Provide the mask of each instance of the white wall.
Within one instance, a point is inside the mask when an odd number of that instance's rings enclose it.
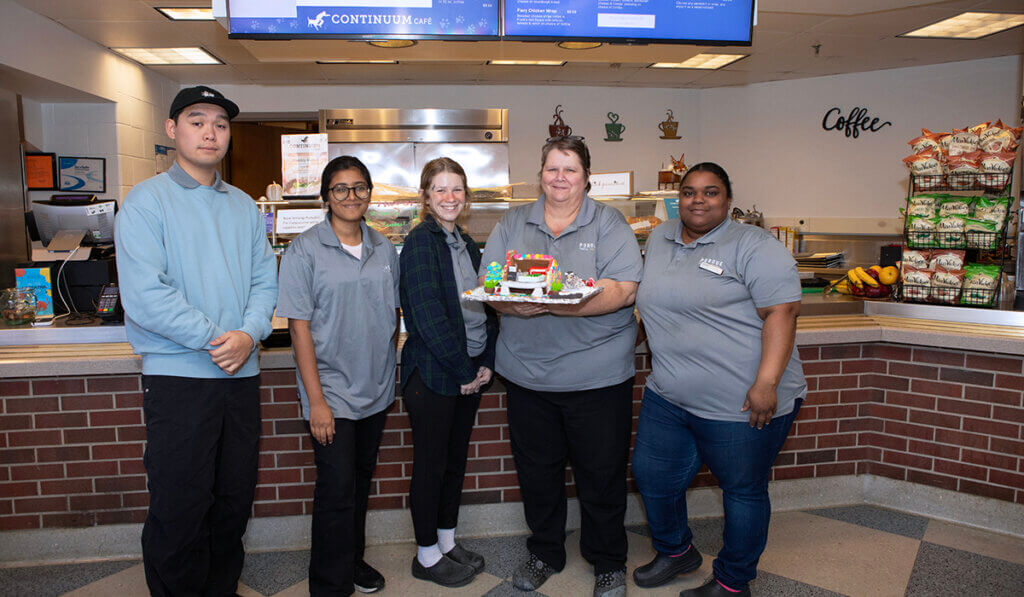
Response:
[[[131,186],[155,173],[154,144],[170,144],[163,132],[163,124],[172,98],[179,88],[177,83],[135,63],[131,62],[10,0],[0,0],[0,64],[80,90],[95,97],[96,103],[50,103],[28,102],[27,124],[32,123],[26,134],[38,137],[42,128],[42,143],[29,137],[42,151],[86,157],[107,157],[108,197],[122,198]]]
[[[702,90],[699,99],[701,146],[694,158],[721,163],[734,182],[735,205],[747,208],[754,204],[769,217],[803,219],[826,218],[895,218],[907,192],[907,169],[900,160],[912,152],[906,142],[919,135],[922,127],[935,131],[946,131],[1000,118],[1005,124],[1019,126],[1021,55],[999,58],[733,87]],[[854,138],[822,129],[822,116],[835,105],[846,115],[856,106],[867,107],[871,116],[892,122],[892,126]]]
[[[668,164],[670,154],[677,157],[684,152],[689,156],[699,148],[698,90],[678,89],[642,89],[564,86],[289,86],[219,85],[218,89],[238,103],[242,112],[313,112],[322,108],[508,108],[510,124],[510,174],[512,182],[536,183],[540,165],[540,150],[546,139],[556,105],[563,105],[563,120],[574,129],[572,133],[585,136],[592,155],[593,172],[634,170],[635,190],[656,189],[658,171],[663,163]],[[608,112],[615,112],[626,127],[621,142],[603,142]],[[661,140],[658,125],[665,118],[667,109],[673,110],[675,120],[680,121],[679,134],[681,140]]]

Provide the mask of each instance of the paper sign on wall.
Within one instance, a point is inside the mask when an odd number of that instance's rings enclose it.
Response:
[[[328,162],[328,143],[327,134],[302,134],[298,135],[281,135],[282,151],[282,177],[283,195],[293,197],[318,195],[320,190],[320,178],[324,168]]]
[[[278,210],[276,214],[276,234],[299,234],[319,223],[324,219],[324,211],[319,208],[310,208],[308,209],[286,209]]]

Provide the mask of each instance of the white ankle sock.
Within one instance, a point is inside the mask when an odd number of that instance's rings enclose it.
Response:
[[[438,529],[437,533],[438,539],[438,545],[442,553],[447,553],[453,549],[455,545],[455,528],[450,529]]]
[[[421,565],[427,568],[432,567],[440,561],[442,557],[442,553],[437,544],[435,544],[427,547],[419,546],[417,548],[417,558]]]

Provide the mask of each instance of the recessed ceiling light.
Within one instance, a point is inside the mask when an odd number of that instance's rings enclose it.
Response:
[[[919,29],[904,33],[898,37],[950,38],[957,39],[977,39],[1019,26],[1024,25],[1024,14],[987,13],[983,12],[965,12],[958,15]]]
[[[393,49],[410,47],[416,45],[416,41],[412,40],[398,39],[388,39],[386,40],[371,40],[367,42],[369,45],[377,47]]]
[[[519,65],[542,66],[563,66],[567,61],[535,60],[488,60],[486,64],[493,65]]]
[[[200,47],[185,47],[183,48],[110,48],[114,51],[128,58],[146,65],[201,65],[222,64],[224,63]]]
[[[181,21],[197,21],[214,20],[213,12],[212,8],[188,7],[156,7],[154,8],[170,20]]]
[[[570,41],[563,41],[556,44],[563,49],[576,50],[580,50],[593,49],[604,45],[600,42]]]
[[[345,65],[374,64],[398,64],[398,60],[385,60],[317,60],[315,64],[328,65],[334,65],[341,64]]]
[[[651,64],[649,68],[669,68],[692,69],[719,69],[746,57],[748,55],[738,54],[707,54],[703,53],[694,56],[683,62],[662,62]]]

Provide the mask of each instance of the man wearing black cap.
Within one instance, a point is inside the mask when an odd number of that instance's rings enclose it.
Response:
[[[143,407],[146,421],[147,445],[144,458],[151,502],[141,538],[147,584],[153,595],[234,596],[244,560],[242,540],[254,498],[260,429],[259,380],[256,343],[268,335],[277,292],[276,261],[266,237],[264,220],[249,195],[221,180],[217,169],[230,143],[230,119],[238,114],[238,107],[216,90],[201,86],[182,89],[172,102],[165,130],[176,146],[176,161],[168,171],[137,184],[126,196],[115,225],[118,271],[129,342],[142,358]]]

